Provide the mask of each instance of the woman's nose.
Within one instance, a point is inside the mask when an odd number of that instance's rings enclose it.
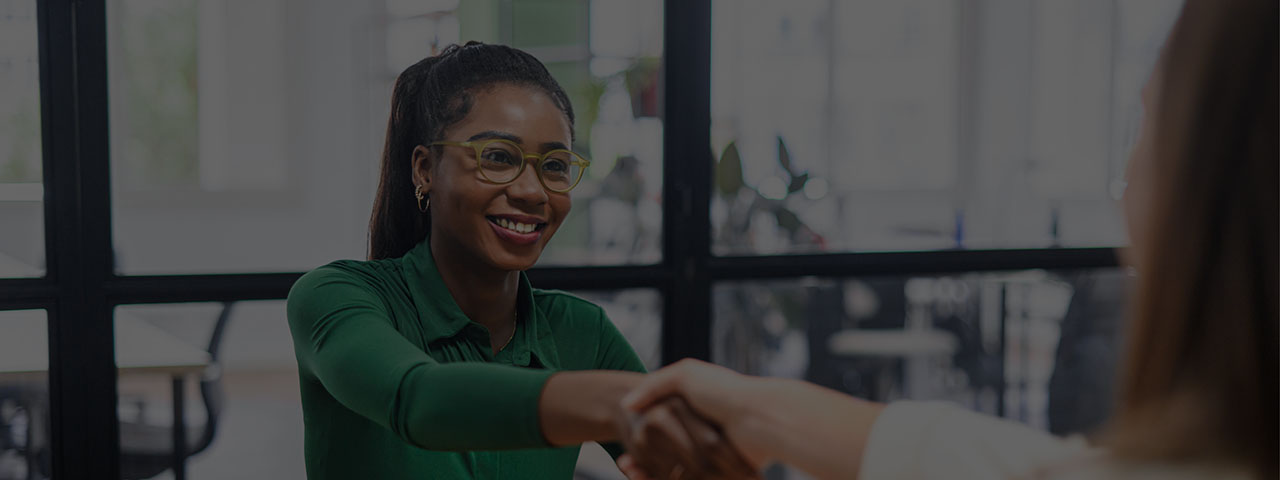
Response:
[[[513,181],[508,185],[507,192],[508,197],[514,202],[531,205],[538,205],[546,202],[548,198],[547,193],[538,178],[536,172],[537,166],[531,160],[522,173]]]

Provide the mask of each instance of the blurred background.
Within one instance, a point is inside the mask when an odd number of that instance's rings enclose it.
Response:
[[[1140,117],[1139,93],[1181,3],[1175,0],[710,0],[710,180],[678,193],[707,200],[709,223],[679,230],[710,231],[709,255],[722,266],[766,256],[823,255],[910,264],[893,275],[804,271],[711,280],[708,317],[688,316],[670,303],[671,287],[659,276],[616,289],[573,289],[604,308],[652,369],[684,350],[663,326],[697,324],[709,332],[708,359],[753,374],[801,378],[873,400],[944,399],[1060,433],[1090,433],[1106,419],[1129,274],[1112,261],[1010,271],[1002,258],[1085,248],[1106,252],[1126,244],[1117,198]],[[476,40],[520,47],[542,60],[566,89],[577,112],[577,146],[593,163],[573,195],[574,210],[538,264],[564,279],[600,267],[680,269],[662,249],[679,202],[664,202],[664,178],[680,178],[699,152],[668,158],[667,94],[692,85],[670,84],[665,53],[690,47],[665,42],[702,36],[666,30],[667,19],[699,4],[650,0],[106,0],[105,5],[111,247],[115,276],[208,276],[302,272],[339,258],[362,259],[393,81],[403,68],[454,43]],[[187,437],[186,478],[303,478],[301,406],[283,299],[113,305],[122,478],[176,478],[171,463],[175,417]],[[40,280],[46,273],[45,190],[39,28],[36,0],[0,0],[0,278]],[[0,306],[0,480],[48,478],[51,469],[48,322],[44,309],[17,309],[17,301]],[[602,449],[584,448],[579,477],[620,478]],[[938,273],[926,264],[938,252],[965,252],[973,270]],[[770,479],[806,478],[775,467]]]

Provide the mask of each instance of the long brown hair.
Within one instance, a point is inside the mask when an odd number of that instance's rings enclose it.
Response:
[[[1157,74],[1161,87],[1156,105],[1154,159],[1150,170],[1154,199],[1139,272],[1115,419],[1110,440],[1113,454],[1122,459],[1165,461],[1216,461],[1248,468],[1260,477],[1275,478],[1280,449],[1277,394],[1278,298],[1278,216],[1278,151],[1277,2],[1273,0],[1187,0],[1169,39]]]
[[[528,53],[511,47],[471,41],[462,46],[450,45],[437,55],[428,57],[405,69],[397,78],[392,94],[391,109],[381,163],[381,174],[369,227],[369,260],[401,257],[427,236],[430,228],[430,215],[419,211],[415,196],[412,175],[412,155],[415,148],[439,140],[446,129],[466,117],[471,105],[471,93],[488,86],[506,83],[533,87],[545,92],[566,117],[571,128],[574,123],[574,113],[568,96],[540,61]]]

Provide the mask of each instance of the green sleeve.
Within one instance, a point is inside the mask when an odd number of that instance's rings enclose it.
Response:
[[[600,310],[600,328],[599,347],[597,361],[597,368],[604,370],[620,370],[647,373],[644,365],[629,343],[603,311]],[[624,448],[619,443],[602,443],[601,445],[615,460],[625,452]]]
[[[333,397],[345,407],[393,431],[406,442],[430,450],[512,449],[548,446],[539,427],[538,404],[542,388],[552,372],[481,363],[438,363],[392,328],[385,305],[369,285],[355,279],[355,275],[336,268],[322,267],[303,276],[293,287],[288,298],[287,315],[302,374],[314,376]]]

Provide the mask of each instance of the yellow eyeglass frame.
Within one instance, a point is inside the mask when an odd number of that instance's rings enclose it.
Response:
[[[540,166],[550,155],[561,152],[568,153],[573,159],[569,164],[579,166],[581,169],[570,185],[564,189],[557,189],[549,186],[543,176],[540,169],[535,169],[535,174],[539,181],[546,190],[558,193],[566,193],[572,190],[581,180],[590,164],[589,160],[577,153],[566,149],[559,149],[551,150],[540,155],[526,153],[517,143],[504,139],[489,139],[485,140],[460,142],[448,141],[442,141],[432,142],[428,147],[441,146],[451,146],[471,148],[475,152],[474,159],[476,167],[485,181],[498,185],[510,184],[520,177],[531,159],[536,166]],[[490,178],[481,164],[481,157],[485,147],[495,143],[501,143],[514,148],[519,155],[521,162],[517,171],[509,181],[496,181]]]

